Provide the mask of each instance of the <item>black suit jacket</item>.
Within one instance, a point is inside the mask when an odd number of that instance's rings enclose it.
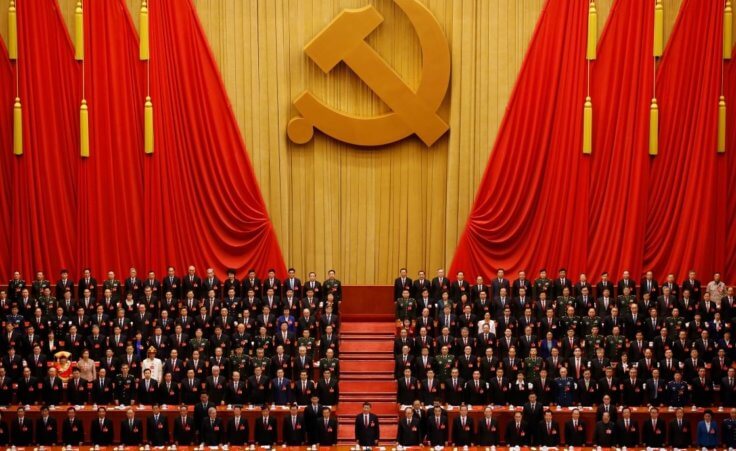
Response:
[[[462,426],[460,415],[453,420],[452,442],[456,446],[471,446],[475,444],[475,432],[473,419],[468,416],[466,420],[465,427]]]
[[[168,420],[164,415],[160,413],[157,421],[155,421],[154,415],[150,415],[147,419],[147,443],[153,446],[162,446],[169,443],[170,441],[168,425]]]
[[[676,418],[670,421],[668,431],[669,436],[668,443],[669,446],[680,448],[688,448],[692,442],[692,429],[690,423],[687,419],[683,418],[681,427],[679,426]]]
[[[619,419],[616,423],[617,427],[618,435],[617,443],[622,446],[632,447],[637,446],[640,442],[640,438],[641,428],[637,421],[630,417],[630,422],[628,430],[627,430],[623,419]]]
[[[554,447],[560,445],[560,432],[559,425],[553,420],[551,423],[551,427],[548,433],[547,428],[547,423],[543,419],[539,424],[537,433],[535,439],[537,445]]]
[[[605,424],[600,420],[595,426],[593,442],[596,446],[608,447],[616,445],[621,442],[617,436],[617,426],[612,422]]]
[[[505,431],[505,441],[507,445],[512,446],[525,446],[530,444],[531,436],[526,422],[522,421],[521,426],[519,430],[517,430],[515,421],[513,419],[507,423]]]
[[[57,422],[53,417],[49,416],[45,424],[42,418],[37,418],[35,428],[37,432],[37,438],[36,443],[39,445],[48,446],[55,445],[57,442],[58,432]]]
[[[103,425],[100,425],[99,418],[96,418],[91,421],[91,439],[93,444],[103,446],[112,445],[114,437],[113,422],[108,418],[104,419]]]
[[[356,417],[355,422],[355,438],[359,445],[364,446],[373,446],[377,445],[380,438],[380,426],[378,417],[374,414],[369,414],[369,424],[365,426],[364,415],[361,411]]]
[[[238,426],[236,429],[234,416],[229,419],[227,425],[227,441],[230,445],[241,446],[247,443],[249,439],[249,425],[246,417],[241,415]]]
[[[484,446],[497,445],[499,442],[499,430],[497,422],[495,418],[492,418],[489,426],[485,418],[481,418],[478,422],[477,440],[476,444],[479,446]]]
[[[422,442],[422,436],[420,423],[418,418],[413,417],[409,425],[406,419],[407,418],[403,417],[398,420],[397,437],[396,442],[403,446],[419,446]]]
[[[140,419],[134,419],[132,428],[130,426],[129,421],[127,418],[121,421],[120,434],[122,444],[130,446],[137,446],[143,442],[143,430],[142,423]]]
[[[29,418],[25,418],[22,427],[17,419],[11,422],[11,439],[13,444],[17,446],[27,446],[33,444],[33,430],[34,432],[33,421]]]
[[[667,434],[666,424],[662,418],[658,418],[656,422],[656,426],[652,424],[651,417],[642,423],[642,443],[648,447],[660,447],[665,446]]]
[[[214,422],[208,417],[203,419],[200,431],[200,442],[205,444],[207,446],[218,446],[223,442],[224,432],[224,426],[221,418],[218,417],[214,419]]]
[[[265,425],[262,417],[255,419],[255,430],[254,439],[257,445],[271,445],[275,443],[277,438],[277,425],[275,417],[269,415],[267,425]]]
[[[321,417],[317,422],[317,428],[318,442],[320,446],[331,446],[337,444],[337,420],[332,416],[328,421],[326,426],[323,419]]]
[[[586,426],[584,422],[579,419],[576,428],[572,419],[565,422],[564,432],[565,438],[565,443],[570,446],[583,446],[586,442]]]
[[[440,416],[440,420],[438,423],[433,412],[428,412],[426,432],[426,439],[431,446],[445,446],[449,440],[449,422],[447,416],[443,414]]]
[[[304,416],[299,413],[296,417],[295,424],[292,424],[292,419],[291,415],[287,415],[283,418],[282,427],[282,436],[284,443],[288,446],[300,446],[304,444],[306,440],[306,424]]]
[[[62,423],[62,444],[67,445],[72,445],[76,446],[80,444],[84,441],[84,432],[81,420],[76,416],[72,422],[68,419],[64,419]]]
[[[187,415],[184,425],[180,416],[176,417],[173,422],[174,427],[173,430],[173,434],[174,442],[178,445],[189,445],[194,442],[195,434],[195,430],[192,415]]]

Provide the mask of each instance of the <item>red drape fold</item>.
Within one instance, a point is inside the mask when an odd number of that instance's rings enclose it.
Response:
[[[6,218],[0,222],[0,271],[0,275],[8,275],[12,271],[9,258],[11,247],[11,222],[9,218],[13,215],[12,202],[12,189],[13,139],[13,107],[16,89],[10,88],[15,86],[15,73],[8,57],[7,49],[2,39],[0,39],[0,86],[4,87],[0,92],[0,124],[4,124],[0,129],[0,209]]]
[[[12,225],[11,268],[21,270],[28,278],[37,269],[55,273],[63,267],[75,270],[78,260],[76,245],[79,230],[77,220],[79,156],[79,115],[81,79],[79,65],[75,62],[73,46],[66,29],[56,0],[36,0],[18,3],[18,68],[20,80],[20,95],[23,106],[23,124],[24,156],[14,159],[12,166],[13,209],[10,219]]]
[[[648,147],[649,107],[652,95],[652,85],[654,66],[652,55],[654,12],[654,2],[635,0],[617,0],[613,6],[599,41],[597,60],[591,64],[591,94],[594,106],[593,128],[594,142],[588,199],[590,205],[587,266],[583,269],[595,277],[606,271],[618,276],[624,269],[638,275],[642,270],[646,202],[648,178],[638,176],[649,169]]]
[[[523,64],[464,232],[460,240],[451,269],[451,273],[461,270],[473,275],[488,275],[500,267],[510,270],[538,270],[541,266],[561,264],[576,270],[584,267],[588,248],[587,196],[590,161],[579,157],[582,140],[582,108],[585,97],[585,55],[588,0],[549,0],[542,12]]]
[[[717,154],[717,112],[721,78],[723,2],[719,0],[684,0],[657,74],[657,94],[660,111],[660,153],[652,162],[650,171],[642,172],[641,177],[649,179],[650,186],[645,214],[647,222],[644,247],[644,267],[661,276],[671,272],[683,279],[691,268],[708,277],[715,271],[724,269],[726,251],[725,216],[722,212],[726,201],[723,186],[725,171],[723,155]]]
[[[80,266],[91,266],[99,276],[110,268],[125,271],[131,266],[144,264],[144,240],[143,163],[143,105],[145,82],[144,66],[138,57],[138,39],[124,0],[88,1],[84,3],[86,39],[85,46],[86,97],[90,113],[90,149],[91,157],[80,161],[78,224],[79,236],[77,243]]]
[[[267,268],[274,268],[283,275],[285,267],[280,249],[218,69],[191,0],[178,2],[151,2],[149,10],[150,21],[151,89],[154,108],[155,152],[145,163],[145,201],[146,261],[155,268],[171,264],[182,265],[212,266],[220,270],[229,267],[236,268],[243,276],[251,266],[262,275]]]
[[[726,254],[725,273],[733,279],[736,274],[736,61],[733,57],[725,64],[724,73],[724,90],[727,104],[726,153],[723,157],[725,161],[725,167],[726,175],[718,181],[719,189],[724,191],[726,201],[723,209],[719,209],[717,213],[723,212],[722,218],[726,226]]]

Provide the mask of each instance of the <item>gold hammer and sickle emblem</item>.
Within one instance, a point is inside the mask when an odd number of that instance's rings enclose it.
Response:
[[[326,74],[342,61],[374,92],[388,105],[392,112],[372,117],[361,117],[338,111],[324,104],[308,91],[303,92],[294,100],[294,105],[300,115],[291,119],[287,128],[287,134],[294,143],[303,144],[311,140],[316,128],[337,140],[360,146],[377,146],[395,142],[415,134],[428,146],[432,146],[450,127],[437,113],[448,89],[451,63],[449,46],[440,25],[432,13],[417,0],[393,0],[408,17],[418,36],[422,51],[422,77],[416,92],[404,82],[399,75],[364,39],[380,25],[384,17],[371,5],[358,9],[346,9],[336,16],[331,23],[309,42],[303,50]]]

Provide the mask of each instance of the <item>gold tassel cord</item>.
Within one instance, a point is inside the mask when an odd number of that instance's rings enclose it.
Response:
[[[84,22],[82,1],[78,0],[76,4],[74,21],[75,31],[74,41],[75,49],[75,59],[79,61],[84,59]]]
[[[139,15],[139,27],[140,43],[139,56],[140,60],[149,60],[149,21],[147,0],[143,0],[141,4]]]
[[[731,59],[732,46],[733,20],[733,15],[731,1],[727,0],[725,2],[723,17],[723,59],[727,60]]]
[[[22,113],[22,107],[21,102],[19,97],[16,96],[13,111],[13,149],[14,155],[20,156],[23,155],[23,141],[22,120],[23,122]]]
[[[16,60],[17,58],[18,47],[17,42],[17,13],[15,0],[10,0],[8,11],[8,52],[10,60]]]
[[[654,32],[653,55],[655,57],[661,57],[663,53],[664,41],[664,8],[661,0],[656,0],[654,15]]]
[[[592,127],[593,111],[591,97],[587,96],[585,101],[584,108],[584,116],[583,120],[584,124],[583,137],[583,154],[592,154]]]
[[[587,48],[586,55],[586,60],[595,60],[597,56],[597,49],[596,51],[598,31],[597,14],[595,0],[591,0],[589,5],[588,18]]]
[[[153,109],[152,102],[150,96],[147,96],[146,99],[144,111],[144,150],[146,154],[153,154],[154,150],[153,120]]]
[[[658,155],[658,138],[659,118],[659,114],[657,102],[656,98],[652,98],[650,110],[650,123],[649,146],[649,155],[655,156]]]
[[[80,155],[85,158],[89,157],[90,153],[89,130],[89,113],[87,103],[85,99],[83,99],[81,104],[80,111]]]
[[[725,98],[722,94],[719,99],[718,114],[718,136],[717,151],[720,153],[724,153],[726,150],[726,105]]]

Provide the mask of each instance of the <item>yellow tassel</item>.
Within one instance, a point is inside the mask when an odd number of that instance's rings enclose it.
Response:
[[[147,96],[146,99],[144,113],[144,150],[146,154],[153,154],[154,150],[153,120],[153,108],[150,96]]]
[[[85,99],[83,99],[81,104],[80,111],[80,153],[81,157],[89,157],[90,153],[89,134],[89,115],[87,103]]]
[[[732,47],[733,19],[732,8],[730,0],[726,0],[725,5],[723,19],[723,59],[731,59]]]
[[[592,102],[590,97],[588,96],[585,101],[584,108],[584,119],[583,142],[583,154],[592,154],[592,123],[593,115]]]
[[[650,110],[650,125],[649,148],[649,155],[654,156],[658,154],[658,118],[658,107],[656,98],[652,98]]]
[[[18,156],[23,155],[23,142],[22,111],[22,107],[21,102],[19,97],[16,97],[15,100],[13,112],[13,132],[14,136],[13,143],[14,155]]]
[[[139,56],[140,60],[149,60],[149,22],[147,0],[143,0],[141,4],[139,15],[139,24],[140,46]]]
[[[589,5],[588,20],[587,48],[586,57],[587,60],[595,60],[597,55],[596,51],[598,32],[597,13],[595,4],[595,0],[591,0]]]
[[[17,52],[18,48],[17,43],[17,20],[16,7],[15,0],[10,0],[8,12],[8,50],[9,58],[13,60],[17,59]]]
[[[717,151],[720,153],[724,153],[726,150],[726,106],[725,97],[722,95],[719,100],[718,115],[718,138]]]
[[[654,15],[654,32],[653,55],[655,57],[661,57],[663,53],[664,41],[664,10],[662,0],[656,0]]]
[[[81,0],[76,3],[74,24],[75,26],[75,38],[74,42],[75,48],[75,60],[84,60],[84,23],[82,2]]]

